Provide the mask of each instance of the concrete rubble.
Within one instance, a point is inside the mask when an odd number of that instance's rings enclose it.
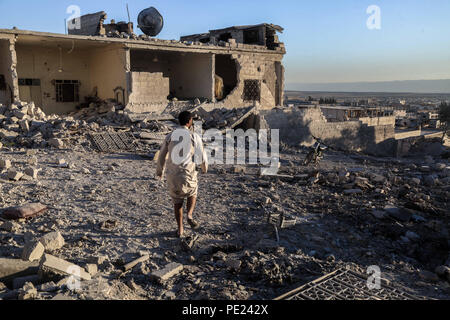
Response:
[[[385,277],[401,290],[408,290],[429,298],[446,299],[450,298],[450,238],[449,229],[450,163],[445,154],[397,158],[393,114],[386,111],[351,108],[283,107],[284,71],[281,62],[285,50],[275,34],[283,28],[269,24],[234,27],[186,37],[174,42],[134,34],[132,25],[115,21],[105,25],[106,13],[100,12],[82,18],[91,23],[80,34],[59,35],[89,48],[93,42],[103,54],[88,62],[99,78],[91,81],[97,85],[82,93],[57,115],[61,103],[52,92],[40,109],[34,102],[19,101],[19,74],[11,82],[13,100],[0,106],[0,299],[42,300],[137,299],[251,300],[271,299],[304,283],[343,267],[365,274],[367,266],[379,265]],[[280,160],[277,174],[262,165],[230,164],[212,165],[209,173],[200,176],[199,197],[195,218],[202,226],[197,232],[187,228],[188,237],[181,241],[174,236],[175,225],[171,218],[173,208],[162,182],[155,179],[156,160],[162,140],[177,126],[177,114],[190,110],[205,130],[280,128]],[[11,68],[16,66],[16,50],[25,55],[20,44],[24,36],[51,38],[51,35],[16,30],[17,40],[0,39],[0,50],[7,46]],[[333,145],[318,164],[307,166],[302,165],[314,137],[319,136]],[[106,152],[97,149],[92,137],[111,138],[126,133],[133,148]],[[265,37],[251,44],[244,41],[258,29]],[[105,90],[106,76],[123,81]],[[162,59],[173,72],[155,72]],[[350,122],[343,118],[350,110],[359,116]],[[104,44],[110,45],[112,56],[100,50]],[[79,288],[73,289],[67,284],[80,279]],[[183,81],[185,73],[199,78]],[[55,89],[65,83],[54,79]],[[75,81],[73,88],[87,90]],[[360,115],[371,111],[375,116]],[[179,60],[189,61],[180,67]],[[11,35],[6,31],[0,31],[0,35]]]

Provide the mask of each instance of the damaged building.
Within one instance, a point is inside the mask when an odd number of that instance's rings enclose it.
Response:
[[[122,22],[105,24],[106,13],[101,12],[81,17],[82,29],[69,30],[69,35],[12,29],[0,29],[0,104],[8,105],[18,100],[28,102],[32,101],[47,114],[65,114],[75,111],[85,98],[95,96],[103,100],[114,99],[130,112],[143,113],[162,113],[169,104],[182,104],[198,99],[206,103],[205,109],[226,108],[241,108],[257,105],[264,109],[269,109],[283,104],[284,81],[284,69],[282,62],[285,51],[284,45],[277,40],[276,32],[282,32],[281,27],[266,24],[244,27],[235,27],[219,31],[211,31],[207,42],[206,35],[182,37],[181,41],[156,39],[144,35],[136,36],[133,32],[133,24]]]

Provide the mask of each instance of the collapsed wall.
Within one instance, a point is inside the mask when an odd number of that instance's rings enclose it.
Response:
[[[314,137],[319,139],[324,143],[335,150],[361,152],[374,155],[389,156],[394,156],[396,152],[396,147],[394,127],[389,125],[370,126],[360,121],[327,122],[326,119],[319,108],[312,108],[298,109],[291,108],[287,109],[274,109],[261,112],[271,129],[280,129],[280,141],[292,145],[300,146],[298,145],[308,146],[312,145],[315,141]]]
[[[10,104],[17,99],[19,95],[17,83],[18,83],[18,77],[16,68],[17,62],[14,40],[6,38],[7,39],[0,39],[0,56],[2,57],[0,60],[0,104]]]

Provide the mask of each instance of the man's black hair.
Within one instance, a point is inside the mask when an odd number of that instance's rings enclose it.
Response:
[[[183,111],[185,112],[181,112],[179,116],[179,122],[181,126],[187,125],[193,117],[191,113],[187,111]]]

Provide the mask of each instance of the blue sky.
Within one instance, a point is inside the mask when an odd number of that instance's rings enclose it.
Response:
[[[209,30],[235,25],[255,24],[265,22],[281,25],[286,31],[279,37],[285,43],[288,52],[284,60],[287,83],[318,83],[407,80],[450,79],[450,0],[317,0],[313,1],[291,0],[223,0],[164,0],[146,1],[140,0],[108,1],[42,0],[38,1],[0,0],[0,28],[11,28],[15,26],[21,29],[64,33],[64,19],[70,16],[66,12],[68,5],[79,5],[83,14],[104,10],[108,13],[108,19],[127,20],[126,7],[127,1],[130,8],[131,18],[135,25],[139,11],[150,6],[155,6],[164,16],[165,26],[158,38],[169,39],[178,39],[182,35],[205,32]],[[365,24],[369,16],[365,10],[371,5],[377,5],[381,10],[381,30],[369,30]]]

